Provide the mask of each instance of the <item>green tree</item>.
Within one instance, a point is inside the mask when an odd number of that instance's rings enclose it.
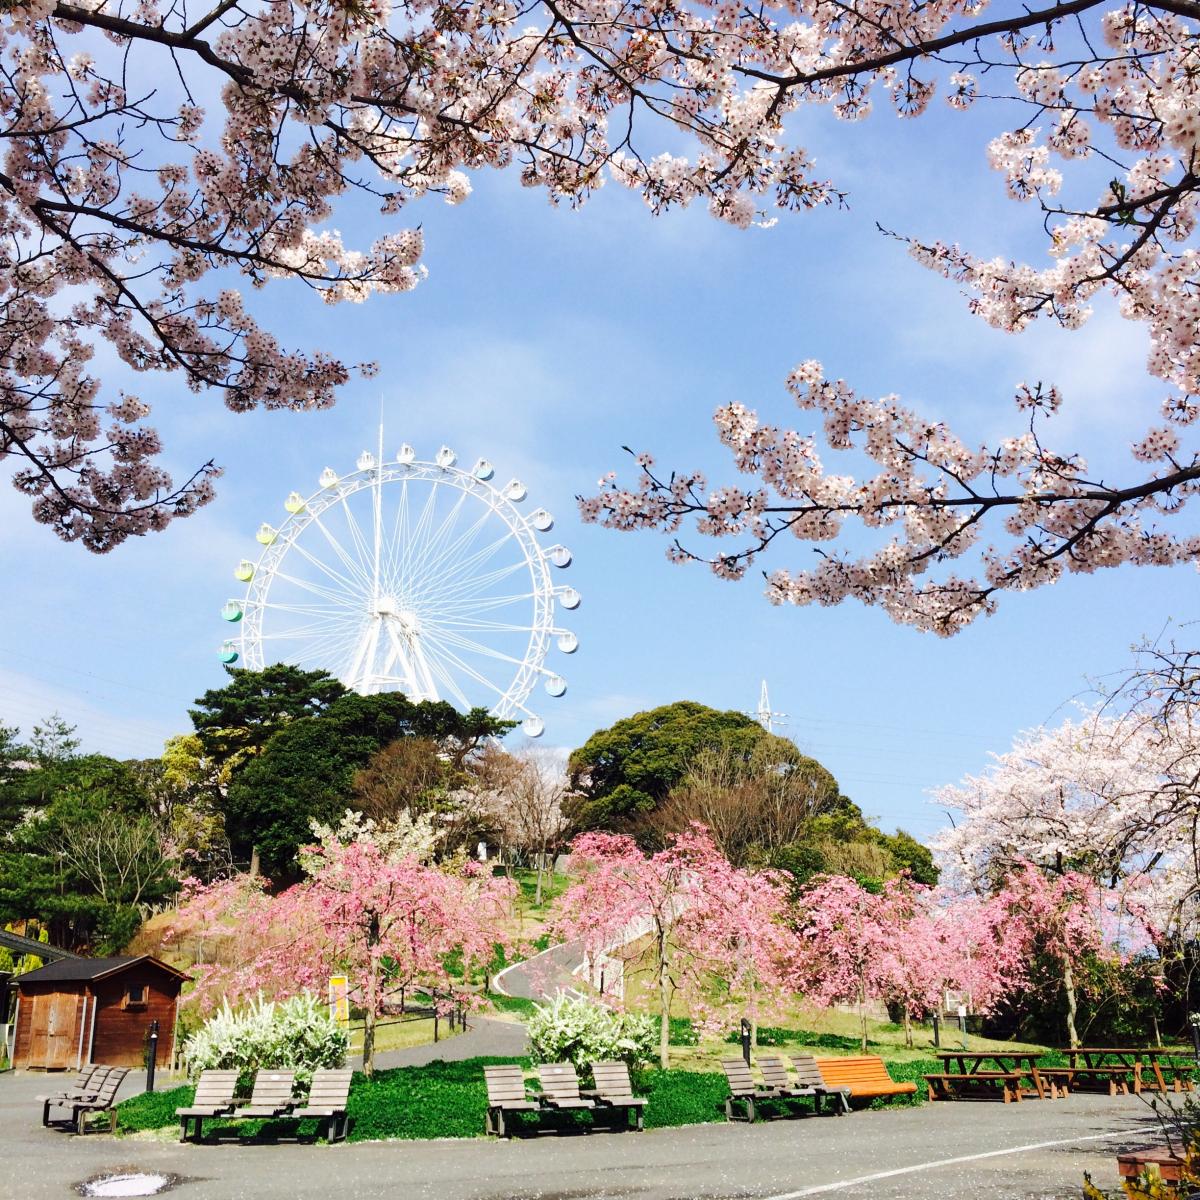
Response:
[[[188,711],[204,752],[218,767],[233,766],[262,750],[273,735],[289,722],[321,714],[334,702],[348,694],[344,686],[324,670],[306,671],[288,664],[273,664],[261,670],[226,668],[231,681],[222,688],[209,690],[195,701],[196,707]]]
[[[298,718],[281,728],[257,755],[235,772],[225,796],[225,824],[236,854],[244,856],[257,848],[263,871],[278,883],[298,878],[296,851],[312,839],[311,821],[333,822],[350,806],[355,773],[366,765],[376,752],[401,737],[433,739],[453,766],[461,764],[483,739],[500,735],[512,726],[477,708],[464,715],[445,702],[413,702],[399,692],[367,696],[348,693],[330,703],[318,716]]]
[[[764,743],[775,743],[775,757],[780,761],[797,761],[803,757],[793,743],[768,733],[759,723],[742,712],[717,710],[693,701],[682,701],[641,712],[594,733],[583,746],[572,752],[567,765],[572,794],[564,809],[575,831],[602,830],[631,833],[643,828],[648,816],[684,777],[701,751],[726,749],[748,760]]]
[[[20,734],[19,729],[0,724],[0,828],[8,828],[17,820],[26,804],[27,791],[23,784],[23,779],[28,773],[25,766],[29,751],[19,742]]]
[[[0,919],[21,920],[33,917],[50,929],[54,942],[68,946],[91,946],[108,953],[120,950],[140,924],[142,907],[170,897],[178,885],[175,864],[165,833],[132,766],[99,754],[49,762],[34,772],[46,776],[40,785],[43,802],[10,831],[0,851]]]
[[[76,736],[76,727],[69,724],[56,713],[33,727],[30,743],[33,759],[39,767],[53,766],[74,759],[81,742]]]

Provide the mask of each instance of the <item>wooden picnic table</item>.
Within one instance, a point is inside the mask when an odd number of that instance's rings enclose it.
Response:
[[[1135,1095],[1146,1089],[1165,1092],[1172,1089],[1178,1091],[1192,1089],[1191,1073],[1195,1068],[1194,1056],[1181,1049],[1150,1047],[1079,1047],[1062,1049],[1060,1053],[1067,1057],[1074,1071],[1082,1071],[1096,1079],[1132,1075]],[[1173,1077],[1169,1086],[1163,1072],[1164,1064]],[[1149,1077],[1144,1073],[1144,1067],[1149,1067]],[[1083,1068],[1078,1067],[1082,1058]]]
[[[943,1062],[943,1078],[949,1091],[970,1090],[972,1082],[980,1085],[976,1093],[985,1092],[995,1082],[1007,1076],[1015,1099],[1026,1097],[1045,1098],[1046,1090],[1037,1064],[1042,1052],[996,1050],[975,1052],[956,1050],[938,1052],[937,1057]],[[1032,1086],[1026,1086],[1020,1081],[1023,1076],[1032,1080]],[[957,1077],[962,1077],[963,1084],[957,1084]]]

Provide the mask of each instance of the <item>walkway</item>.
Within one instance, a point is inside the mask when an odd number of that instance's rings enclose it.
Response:
[[[375,1054],[376,1068],[383,1069],[406,1066],[420,1066],[436,1060],[453,1061],[485,1056],[514,1058],[522,1056],[527,1052],[528,1040],[525,1026],[521,1023],[474,1016],[469,1016],[467,1031],[434,1043]],[[351,1065],[362,1067],[360,1059]]]
[[[492,990],[515,997],[538,1000],[553,996],[556,991],[577,989],[580,981],[572,972],[583,963],[584,956],[582,942],[567,942],[549,948],[501,971],[492,980]]]
[[[318,1200],[347,1195],[356,1200],[708,1200],[800,1200],[823,1195],[847,1200],[1078,1200],[1082,1173],[1088,1170],[1101,1188],[1116,1188],[1116,1150],[1153,1141],[1158,1127],[1146,1104],[1136,1099],[1078,1096],[1054,1102],[1025,1102],[1014,1105],[954,1103],[829,1118],[728,1125],[718,1124],[637,1134],[539,1138],[501,1143],[485,1140],[368,1143],[333,1146],[191,1146],[145,1138],[75,1137],[41,1129],[33,1099],[45,1078],[0,1075],[0,1129],[4,1129],[4,1174],[0,1179],[0,1200],[70,1200],[73,1185],[104,1170],[133,1169],[176,1173],[186,1178],[169,1194],[183,1200]]]

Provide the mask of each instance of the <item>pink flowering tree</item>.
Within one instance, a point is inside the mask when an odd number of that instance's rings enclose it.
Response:
[[[580,940],[589,954],[608,953],[630,961],[647,960],[660,1018],[659,1064],[669,1066],[669,1019],[675,997],[681,997],[703,1024],[714,1024],[735,1009],[757,1016],[780,992],[787,936],[782,921],[786,911],[786,887],[782,878],[771,872],[753,873],[730,866],[701,825],[674,836],[662,851],[646,855],[628,836],[596,833],[582,835],[572,843],[572,859],[582,877],[558,898],[552,925],[567,940]]]
[[[1052,965],[1053,977],[1047,981],[1030,980],[1034,987],[1061,985],[1066,1003],[1065,1027],[1069,1045],[1078,1046],[1078,1001],[1084,967],[1090,959],[1120,965],[1153,945],[1151,933],[1137,907],[1122,901],[1116,893],[1101,889],[1091,877],[1072,870],[1051,876],[1024,862],[1009,877],[995,898],[1005,915],[1006,933],[1014,942],[1024,942],[1026,960],[1032,965],[1036,956],[1043,956]]]
[[[484,874],[470,864],[461,872],[424,865],[412,858],[392,859],[368,840],[344,844],[331,837],[306,857],[307,879],[272,898],[246,877],[198,890],[180,912],[181,927],[209,927],[225,938],[233,926],[236,950],[231,960],[198,968],[197,996],[204,1002],[222,995],[235,1002],[259,991],[278,998],[304,991],[323,992],[332,973],[345,973],[351,981],[351,997],[364,1011],[363,1061],[366,1074],[373,1074],[376,1021],[388,996],[418,987],[441,990],[453,1001],[471,1003],[474,997],[462,988],[463,978],[490,960],[513,895],[512,883]],[[461,963],[463,975],[451,974],[446,964],[452,955]]]
[[[867,1050],[867,1001],[878,1000],[901,1010],[908,1044],[912,1046],[912,1020],[940,1010],[947,989],[969,997],[973,1012],[987,1014],[1026,985],[1031,940],[1027,923],[1014,920],[1011,903],[1001,898],[982,900],[916,885],[904,876],[888,880],[876,893],[843,876],[829,876],[813,881],[798,897],[794,922],[796,938],[791,961],[793,986],[821,1004],[854,1004],[859,1013],[862,1047]]]
[[[820,1004],[853,1004],[858,1012],[862,1050],[865,1054],[868,1042],[867,1001],[902,996],[914,1004],[933,986],[929,978],[917,970],[919,959],[900,955],[895,947],[912,915],[889,881],[882,893],[872,893],[845,875],[821,876],[807,885],[797,898],[793,919],[795,941],[790,961],[790,982],[794,988]]]
[[[414,222],[387,227],[412,201],[435,193],[456,204],[470,193],[469,171],[509,168],[556,203],[578,205],[608,179],[640,193],[653,212],[698,202],[740,228],[779,212],[841,202],[842,188],[818,172],[788,119],[807,103],[859,121],[879,102],[905,118],[920,117],[939,94],[955,111],[997,104],[987,156],[1009,192],[1049,234],[1045,265],[990,258],[933,238],[906,242],[916,261],[955,281],[985,321],[1015,331],[1040,318],[1076,327],[1105,290],[1149,333],[1149,370],[1167,392],[1120,479],[1093,471],[1070,446],[1051,448],[1044,430],[1062,398],[1052,385],[1017,386],[1012,435],[981,446],[887,397],[864,397],[811,361],[795,370],[789,388],[834,452],[853,447],[874,463],[860,479],[824,468],[813,432],[775,427],[736,401],[717,411],[718,431],[750,485],[709,487],[697,474],[645,474],[630,490],[607,485],[584,512],[615,527],[676,530],[685,519],[734,544],[712,553],[675,546],[675,558],[703,557],[723,576],[738,577],[781,532],[819,548],[816,568],[774,570],[767,591],[775,602],[833,603],[851,596],[883,607],[896,619],[948,634],[994,606],[998,593],[1121,562],[1163,563],[1196,557],[1197,545],[1168,521],[1192,497],[1200,470],[1189,436],[1197,411],[1197,80],[1192,61],[1199,9],[1194,0],[1055,0],[1002,13],[949,0],[912,7],[848,0],[740,8],[707,0],[608,6],[593,0],[492,5],[212,2],[9,0],[0,34],[0,213],[5,249],[0,264],[0,447],[40,521],[98,551],[190,512],[212,496],[211,463],[178,484],[165,473],[143,399],[105,388],[92,359],[107,348],[133,372],[165,372],[234,409],[326,407],[355,367],[319,347],[284,344],[239,292],[286,279],[333,304],[414,289],[424,248]],[[380,211],[379,235],[349,246],[329,225],[348,193]],[[842,527],[857,522],[892,536],[861,554]],[[961,575],[950,566],[979,544],[979,561]],[[988,525],[1007,540],[980,541]]]

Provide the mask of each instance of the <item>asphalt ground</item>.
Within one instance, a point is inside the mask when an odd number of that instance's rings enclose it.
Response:
[[[645,1132],[487,1140],[400,1141],[335,1145],[184,1145],[149,1134],[116,1139],[102,1133],[80,1137],[40,1126],[40,1108],[32,1098],[62,1077],[8,1073],[0,1077],[0,1200],[61,1200],[76,1194],[76,1185],[101,1173],[134,1170],[169,1173],[183,1177],[167,1194],[183,1200],[375,1200],[799,1200],[814,1195],[849,1200],[1063,1200],[1080,1197],[1084,1171],[1103,1189],[1117,1188],[1116,1153],[1162,1141],[1159,1122],[1148,1105],[1135,1097],[1076,1096],[1056,1101],[1027,1100],[1017,1104],[955,1102],[900,1109],[733,1125],[719,1124]]]

